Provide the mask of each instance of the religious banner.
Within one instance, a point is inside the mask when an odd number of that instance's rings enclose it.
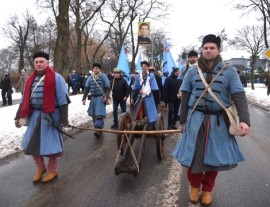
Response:
[[[139,22],[138,25],[138,45],[147,46],[151,44],[150,33],[150,22]]]

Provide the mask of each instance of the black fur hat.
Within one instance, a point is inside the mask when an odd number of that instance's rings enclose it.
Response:
[[[194,58],[194,56],[197,57],[198,57],[198,53],[194,50],[191,50],[188,54],[188,58],[193,56]]]
[[[42,57],[48,60],[49,60],[49,55],[46,53],[42,51],[40,51],[35,53],[34,52],[33,59],[33,60],[38,57]]]
[[[212,42],[210,43],[216,43],[219,48],[221,47],[221,41],[220,37],[212,34],[211,34],[204,36],[202,44],[202,46],[206,43]]]
[[[150,63],[146,61],[143,61],[140,63],[142,67],[143,63],[144,64],[148,66],[149,68],[150,64]]]
[[[99,67],[97,68],[101,69],[101,65],[97,63],[94,63],[92,67]]]

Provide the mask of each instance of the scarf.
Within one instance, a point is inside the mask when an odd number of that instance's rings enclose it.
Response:
[[[140,90],[142,90],[143,94],[142,93],[142,97],[148,96],[151,93],[150,80],[149,72],[147,71],[146,75],[145,73],[141,73],[140,76]]]
[[[210,68],[210,66],[208,62],[201,56],[199,57],[198,61],[198,65],[202,70],[203,71],[207,72],[206,80],[209,84],[211,82],[212,78],[212,73],[215,68],[222,59],[220,55],[219,55],[215,58],[214,62]]]
[[[56,87],[55,82],[55,71],[51,68],[48,66],[45,71],[44,87],[43,92],[43,112],[45,112],[50,113],[55,111],[55,97],[56,99],[55,91]],[[24,118],[30,115],[32,111],[30,105],[31,87],[36,76],[37,76],[37,72],[35,70],[28,78],[25,85],[22,107],[20,113],[20,118]]]
[[[101,73],[100,71],[99,73],[95,74],[93,73],[92,75],[93,79],[98,80]]]

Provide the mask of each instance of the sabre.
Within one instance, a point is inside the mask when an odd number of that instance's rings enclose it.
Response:
[[[61,133],[65,135],[70,138],[75,139],[76,139],[76,138],[66,132],[58,125],[52,120],[45,116],[42,118],[47,121],[51,126]]]

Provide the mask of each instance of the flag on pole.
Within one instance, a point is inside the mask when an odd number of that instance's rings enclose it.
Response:
[[[180,72],[177,78],[178,79],[184,80],[183,79],[184,75],[185,67],[184,61],[182,57],[181,56],[178,63],[178,67],[180,71]]]
[[[128,83],[129,85],[130,81],[130,71],[127,57],[125,52],[125,48],[124,45],[122,45],[120,55],[118,60],[117,67],[118,68],[123,72],[123,76],[126,80]]]
[[[139,53],[137,61],[136,68],[140,74],[142,71],[141,62],[142,62],[140,53]]]
[[[163,73],[162,82],[164,85],[165,80],[169,75],[172,71],[172,68],[175,67],[176,67],[176,65],[170,52],[169,46],[166,40],[165,40],[164,44],[163,59]]]

